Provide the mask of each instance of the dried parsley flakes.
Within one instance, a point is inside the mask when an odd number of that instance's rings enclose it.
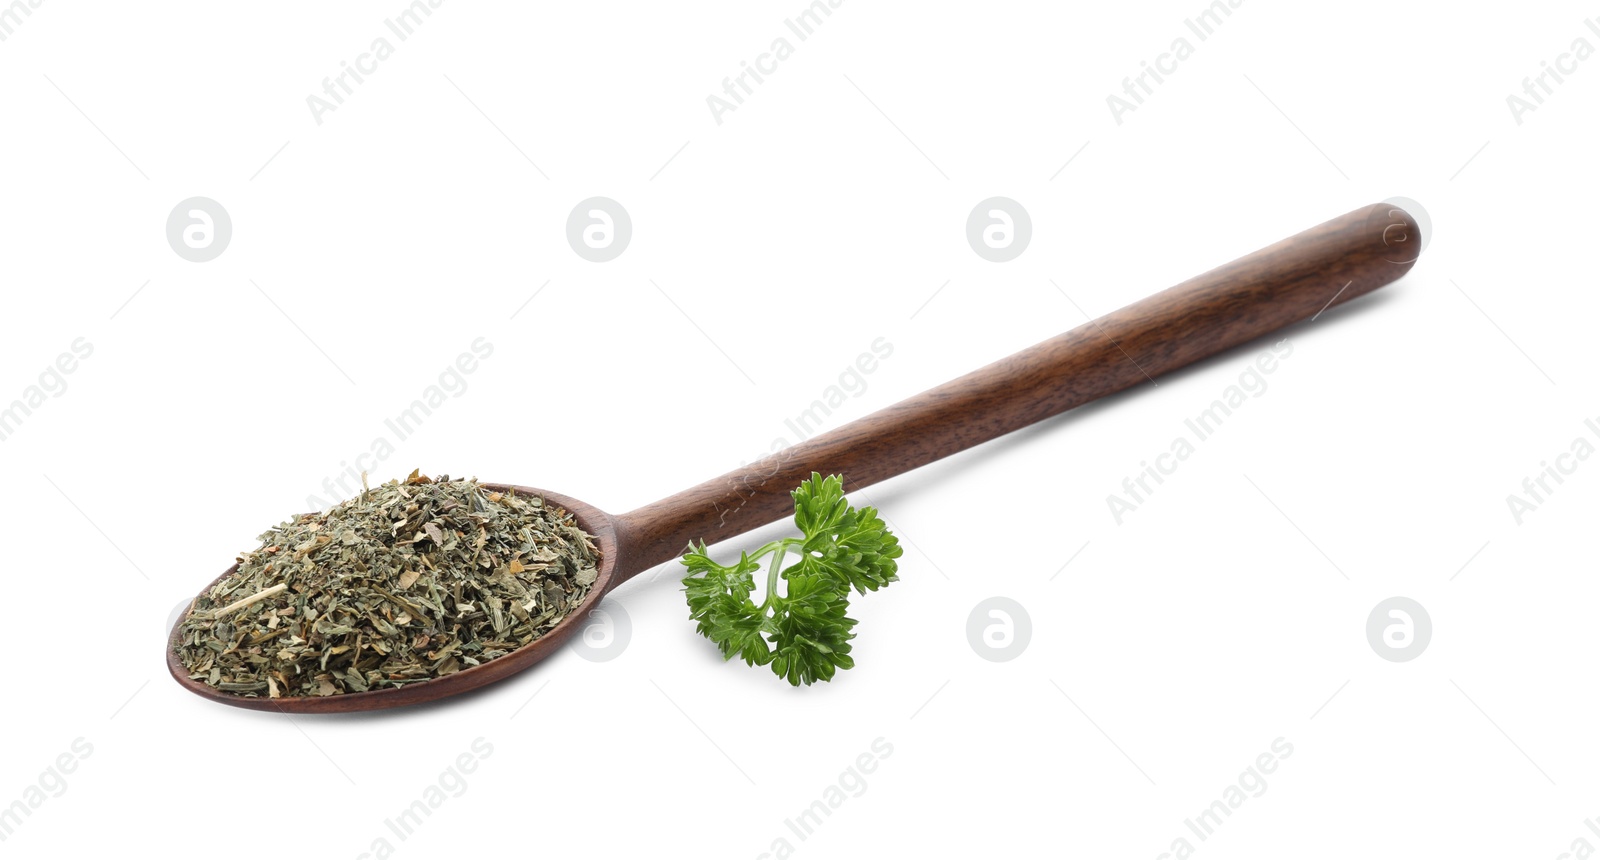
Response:
[[[593,537],[579,529],[570,514],[535,497],[491,490],[472,480],[431,479],[415,472],[404,482],[392,481],[320,514],[304,514],[261,535],[261,547],[240,556],[238,569],[197,598],[181,625],[177,651],[191,679],[246,697],[324,696],[392,687],[447,675],[496,658],[529,643],[558,624],[581,604],[595,582],[599,558]]]

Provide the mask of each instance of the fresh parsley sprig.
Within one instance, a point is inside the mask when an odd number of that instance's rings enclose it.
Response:
[[[726,567],[710,558],[705,543],[690,544],[681,560],[689,571],[683,580],[691,616],[699,632],[717,645],[725,658],[741,657],[750,665],[770,665],[775,673],[795,685],[831,680],[836,670],[854,667],[850,643],[856,621],[846,616],[851,588],[862,594],[879,589],[896,580],[897,560],[903,551],[873,507],[850,507],[844,495],[841,476],[822,477],[815,472],[793,492],[796,524],[803,536],[772,541]],[[769,555],[764,601],[759,606],[750,598],[756,587],[753,576]],[[783,566],[791,552],[797,555],[795,563]],[[779,579],[786,585],[780,594]]]

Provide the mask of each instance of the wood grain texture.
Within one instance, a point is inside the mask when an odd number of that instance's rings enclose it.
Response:
[[[689,540],[719,541],[793,514],[790,492],[813,472],[843,475],[845,490],[860,489],[1134,385],[1149,384],[1155,377],[1319,314],[1394,281],[1411,269],[1422,241],[1415,218],[1387,204],[1373,204],[1335,218],[952,381],[734,471],[616,518],[624,553],[618,582],[680,554]]]

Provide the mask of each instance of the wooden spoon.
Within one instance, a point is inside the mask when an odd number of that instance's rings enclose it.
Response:
[[[793,514],[790,492],[813,472],[842,475],[846,491],[871,485],[1241,344],[1365,294],[1403,276],[1417,259],[1423,239],[1416,219],[1390,204],[1375,204],[1352,211],[935,388],[700,485],[618,517],[560,493],[512,485],[488,485],[539,496],[571,512],[581,527],[596,538],[601,557],[598,577],[587,599],[553,630],[510,654],[444,677],[390,688],[321,697],[254,698],[223,692],[189,677],[176,652],[181,619],[167,645],[171,676],[194,693],[228,705],[289,713],[327,713],[382,709],[427,702],[472,690],[522,671],[553,653],[580,628],[604,595],[633,576],[680,555],[690,540],[721,541]]]

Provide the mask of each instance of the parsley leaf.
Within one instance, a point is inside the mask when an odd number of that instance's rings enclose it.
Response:
[[[853,668],[850,641],[856,621],[846,615],[851,589],[863,594],[885,587],[897,579],[897,561],[903,551],[874,508],[849,506],[838,475],[824,478],[815,472],[792,493],[796,508],[795,523],[803,536],[772,541],[751,553],[743,553],[736,564],[723,566],[711,558],[704,543],[690,545],[681,560],[689,572],[683,579],[691,619],[697,623],[697,631],[716,644],[726,659],[741,657],[749,665],[770,665],[774,673],[796,686],[831,680],[837,670]],[[764,602],[757,606],[751,596],[755,589],[753,574],[760,570],[765,556],[770,556]],[[799,558],[785,569],[783,563],[792,551]]]

